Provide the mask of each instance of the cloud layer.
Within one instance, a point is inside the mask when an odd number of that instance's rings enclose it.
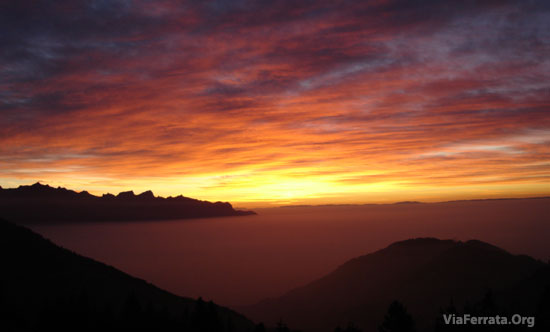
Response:
[[[97,192],[152,188],[162,195],[183,193],[201,198],[242,202],[349,202],[508,196],[549,194],[550,178],[550,6],[542,1],[465,1],[461,2],[388,0],[370,1],[70,1],[20,1],[0,4],[0,184],[8,186],[38,180]]]

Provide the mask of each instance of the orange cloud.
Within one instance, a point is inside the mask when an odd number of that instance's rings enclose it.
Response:
[[[373,2],[369,4],[338,2],[309,4],[241,5],[236,2],[183,5],[170,1],[136,3],[133,7],[117,2],[94,7],[25,7],[24,2],[2,21],[9,33],[1,48],[7,50],[0,57],[0,184],[7,186],[39,181],[97,192],[152,189],[160,195],[187,195],[203,199],[231,201],[244,204],[331,203],[548,195],[550,147],[548,32],[548,14],[519,2],[481,8],[468,5],[457,8],[434,1],[429,19],[423,15],[427,7],[404,6],[398,1]],[[49,21],[36,18],[37,10],[44,10]],[[514,13],[515,20],[503,22],[502,16]]]

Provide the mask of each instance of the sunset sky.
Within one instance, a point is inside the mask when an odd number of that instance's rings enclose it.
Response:
[[[95,193],[153,190],[157,195],[183,195],[201,199],[230,201],[238,206],[387,202],[407,200],[436,201],[456,199],[539,196],[550,195],[550,1],[420,1],[398,0],[356,1],[65,1],[0,1],[0,185],[5,188],[37,182]]]

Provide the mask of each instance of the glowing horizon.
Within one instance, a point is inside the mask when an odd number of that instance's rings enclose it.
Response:
[[[151,190],[158,196],[184,196],[248,207],[295,204],[386,203],[408,200],[441,201],[457,199],[550,196],[550,14],[547,6],[519,1],[453,4],[433,1],[418,7],[393,0],[364,2],[280,2],[270,5],[237,1],[192,3],[155,1],[36,4],[20,1],[0,13],[0,27],[9,33],[0,42],[0,102],[0,184],[3,188],[38,182],[96,194]]]

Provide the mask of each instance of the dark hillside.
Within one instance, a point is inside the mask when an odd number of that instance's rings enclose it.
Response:
[[[1,220],[0,225],[0,256],[2,267],[0,278],[0,316],[0,321],[11,330],[104,330],[116,327],[121,329],[197,331],[206,328],[213,331],[248,331],[253,329],[253,324],[241,315],[212,303],[207,303],[177,296],[162,290],[142,280],[130,276],[112,267],[79,255],[57,246],[26,228]]]

